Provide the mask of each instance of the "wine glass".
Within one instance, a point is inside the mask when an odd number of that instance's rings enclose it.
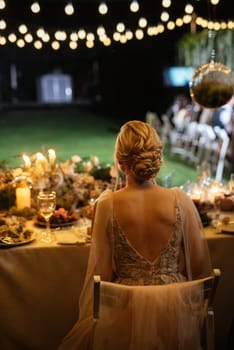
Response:
[[[41,192],[39,193],[37,198],[38,202],[38,210],[40,215],[45,219],[46,225],[46,230],[42,232],[40,240],[45,243],[52,243],[53,240],[54,242],[54,238],[51,233],[50,226],[50,219],[54,212],[56,208],[56,194],[53,190],[49,192]]]

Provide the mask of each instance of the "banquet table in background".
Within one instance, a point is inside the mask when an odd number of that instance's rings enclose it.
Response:
[[[80,245],[45,245],[36,240],[28,245],[4,249],[0,249],[0,350],[55,350],[63,337],[76,321],[78,314],[78,300],[83,283],[88,259],[89,244]],[[213,266],[221,268],[222,274],[215,301],[216,323],[216,349],[227,349],[227,341],[230,328],[233,321],[234,299],[234,281],[233,277],[234,263],[234,235],[217,234],[215,229],[206,229],[206,235],[210,249]]]

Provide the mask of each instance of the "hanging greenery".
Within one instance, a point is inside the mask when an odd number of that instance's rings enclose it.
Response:
[[[234,70],[234,30],[223,30],[212,32],[211,38],[208,30],[204,30],[196,33],[187,33],[178,41],[177,46],[177,61],[178,65],[192,66],[196,68],[197,67],[206,63],[210,62],[211,58],[211,54],[213,49],[215,50],[215,61],[223,64]]]

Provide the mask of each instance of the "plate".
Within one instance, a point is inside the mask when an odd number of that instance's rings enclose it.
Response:
[[[80,221],[78,220],[74,220],[74,221],[63,223],[56,223],[56,224],[54,223],[50,224],[50,228],[67,227],[74,225],[75,225]],[[38,220],[36,219],[35,218],[34,223],[37,226],[43,227],[46,227],[46,223]]]
[[[234,234],[234,224],[227,224],[229,225],[224,225],[221,230],[223,233]]]
[[[35,237],[32,237],[32,238],[22,241],[9,243],[5,243],[1,241],[0,242],[0,247],[3,248],[13,247],[25,245],[30,243],[34,241],[35,239]]]

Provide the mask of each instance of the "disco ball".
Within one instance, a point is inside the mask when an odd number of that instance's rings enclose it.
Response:
[[[210,62],[210,63],[202,65],[196,69],[191,80],[189,85],[191,98],[202,107],[210,109],[215,109],[220,107],[226,104],[231,98],[234,94],[234,77],[231,69],[224,65],[213,61]]]

